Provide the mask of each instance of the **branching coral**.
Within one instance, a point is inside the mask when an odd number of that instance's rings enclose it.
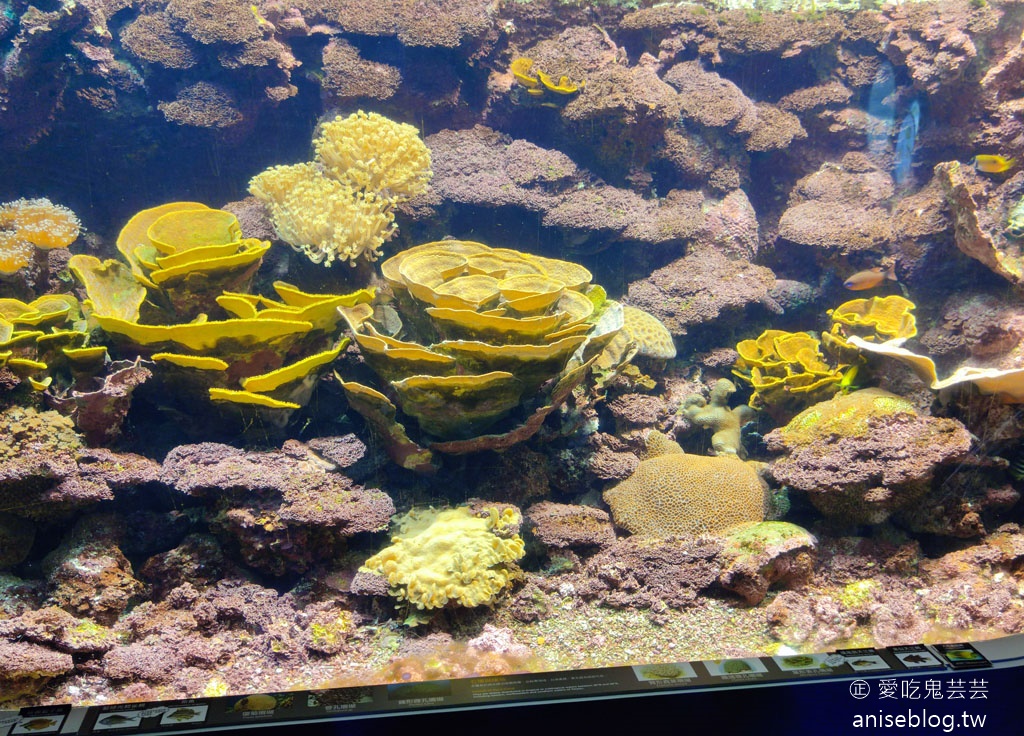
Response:
[[[329,266],[335,260],[348,260],[354,265],[359,256],[376,261],[381,245],[395,233],[393,206],[426,192],[431,176],[430,153],[412,126],[395,122],[381,115],[360,111],[345,118],[338,117],[322,126],[321,133],[314,142],[316,161],[297,165],[272,167],[253,178],[249,191],[267,206],[278,236],[315,262]]]
[[[746,454],[741,441],[741,431],[743,424],[752,419],[755,413],[748,405],[729,409],[729,398],[736,390],[735,385],[727,379],[720,379],[714,385],[707,401],[700,395],[689,397],[679,411],[695,425],[712,429],[714,433],[712,437],[712,448],[715,455],[745,458]]]

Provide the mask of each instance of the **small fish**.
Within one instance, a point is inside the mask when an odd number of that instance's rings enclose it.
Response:
[[[930,657],[925,657],[921,655],[916,654],[912,654],[903,658],[904,661],[914,664],[918,664],[933,661]]]
[[[97,723],[107,726],[113,726],[138,721],[138,716],[128,717],[118,714],[113,714],[99,719]]]
[[[849,393],[856,389],[855,381],[859,370],[859,366],[853,365],[843,374],[839,384],[839,388],[842,393]]]
[[[860,271],[854,274],[844,281],[844,287],[850,290],[858,291],[872,289],[880,285],[883,281],[887,280],[898,281],[895,271],[895,263],[887,268],[880,266]]]
[[[29,730],[41,730],[46,728],[50,728],[57,725],[57,721],[53,719],[43,718],[36,718],[20,724],[21,728]]]
[[[199,715],[199,711],[189,708],[179,708],[164,717],[168,719],[179,721],[191,720]]]
[[[237,712],[248,711],[254,711],[273,710],[277,705],[277,699],[271,695],[262,694],[258,695],[251,695],[244,697],[235,703],[233,710]]]
[[[971,161],[977,170],[986,173],[1003,173],[1013,168],[1016,164],[1016,158],[1009,158],[999,155],[978,155]]]

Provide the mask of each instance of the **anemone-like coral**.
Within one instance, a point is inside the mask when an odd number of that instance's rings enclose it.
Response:
[[[80,223],[76,215],[68,208],[54,204],[46,198],[20,199],[0,205],[0,276],[12,274],[31,264],[37,251],[68,247],[79,235]]]
[[[412,126],[396,122],[378,114],[360,111],[345,118],[339,116],[322,126],[320,135],[315,139],[316,162],[273,167],[252,178],[249,191],[266,205],[279,237],[314,261],[328,266],[336,260],[378,259],[380,246],[395,233],[393,206],[426,192],[432,175],[430,153]]]

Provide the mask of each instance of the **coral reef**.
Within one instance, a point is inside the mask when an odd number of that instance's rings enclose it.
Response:
[[[986,637],[1024,631],[1020,594],[1024,302],[1021,296],[1024,203],[1021,9],[1012,3],[954,0],[820,11],[669,3],[461,0],[93,1],[49,0],[0,8],[0,200],[0,305],[0,699],[19,705],[161,699],[680,659]],[[842,289],[849,276],[873,268],[895,275],[853,299]],[[237,199],[248,179],[253,196],[218,208],[174,198]],[[389,546],[384,531],[397,510],[400,528]]]
[[[380,490],[358,487],[349,476],[336,471],[352,472],[354,464],[346,466],[323,458],[316,450],[291,440],[279,451],[247,452],[228,446],[209,443],[177,446],[165,459],[159,476],[162,483],[191,498],[208,498],[215,506],[210,526],[250,566],[273,575],[305,570],[344,549],[347,538],[357,534],[384,530],[395,511],[392,499]],[[362,445],[353,436],[348,444]]]

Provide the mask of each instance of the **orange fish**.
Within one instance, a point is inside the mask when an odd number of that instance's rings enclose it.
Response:
[[[845,288],[856,291],[872,289],[878,287],[883,281],[887,280],[898,281],[895,271],[895,263],[887,268],[881,266],[859,271],[848,278],[843,284]]]
[[[972,162],[977,170],[986,173],[1003,173],[1013,168],[1016,164],[1016,158],[1009,158],[999,155],[976,155]]]

